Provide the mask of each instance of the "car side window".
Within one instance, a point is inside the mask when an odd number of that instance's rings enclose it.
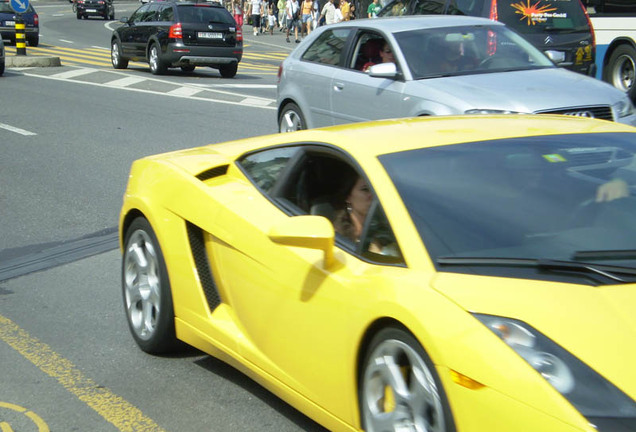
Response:
[[[150,4],[147,4],[142,6],[133,13],[130,19],[130,22],[137,23],[142,21],[143,17],[146,13],[150,6]]]
[[[144,15],[143,14],[142,21],[145,22],[153,22],[158,20],[158,13],[160,5],[157,3],[152,2],[154,3],[150,3],[150,6]]]
[[[174,17],[174,13],[173,8],[171,5],[164,5],[160,11],[158,20],[164,22],[172,22]]]
[[[316,39],[312,45],[302,54],[302,59],[307,61],[331,65],[339,65],[343,54],[343,50],[347,39],[352,29],[335,29],[333,30],[326,31]]]
[[[361,71],[366,71],[371,66],[383,62],[381,51],[386,48],[390,50],[391,46],[385,47],[386,42],[384,38],[379,34],[371,32],[364,32],[359,37],[355,45],[354,54],[351,59],[351,63],[348,67]]]
[[[376,199],[369,211],[366,226],[360,241],[360,249],[361,255],[370,260],[377,262],[389,264],[404,264],[404,260],[401,251],[382,207]]]
[[[238,162],[248,177],[265,193],[269,193],[275,184],[283,170],[293,156],[299,151],[299,147],[283,147],[270,149],[256,153],[250,154],[244,157]]]

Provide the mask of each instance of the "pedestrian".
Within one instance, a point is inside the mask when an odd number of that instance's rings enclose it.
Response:
[[[243,11],[241,7],[241,0],[232,0],[232,5],[231,3],[232,11],[233,15],[237,25],[237,27],[242,28],[243,24]]]
[[[325,24],[330,25],[328,24],[333,24],[335,21],[335,11],[334,0],[329,0],[323,7],[320,17],[322,20],[323,16],[325,20]],[[373,1],[377,1],[379,0],[375,0]]]
[[[271,2],[268,7],[268,16],[267,14],[268,22],[268,26],[270,35],[273,35],[273,31],[275,26],[276,26],[276,17],[274,11],[274,6],[273,2]]]
[[[313,0],[303,0],[302,5],[302,16],[301,14],[302,21],[301,26],[302,24],[301,36],[310,35],[312,28],[312,20]]]
[[[286,1],[284,0],[278,0],[277,7],[278,5],[278,22],[280,31],[286,30],[285,25],[286,27]]]
[[[379,3],[379,0],[373,0],[373,3],[370,4],[367,10],[368,18],[377,18],[377,15],[381,9],[382,8]]]
[[[252,20],[252,24],[254,35],[255,37],[259,34],[261,26],[261,20],[263,13],[263,0],[251,0],[250,13]]]
[[[335,1],[337,2],[334,2],[335,11],[334,16],[334,23],[338,23],[342,21],[343,21],[343,17],[340,6],[340,1]]]
[[[340,0],[340,9],[343,19],[343,21],[349,21],[350,17],[351,5],[348,0]]]
[[[318,27],[319,15],[320,8],[318,0],[313,0],[312,13],[312,30],[313,30]]]
[[[298,37],[298,30],[300,26],[300,13],[301,9],[298,0],[287,0],[287,20],[288,22],[287,27],[286,40],[288,43],[290,42],[289,35],[292,28],[294,29],[295,41],[297,43],[301,42]]]

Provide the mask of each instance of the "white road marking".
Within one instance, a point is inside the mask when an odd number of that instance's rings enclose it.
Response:
[[[77,69],[71,70],[64,72],[52,75],[51,76],[51,77],[61,79],[66,79],[73,78],[94,73],[98,70],[94,69],[88,68],[79,68]]]
[[[6,124],[0,123],[0,128],[26,136],[33,136],[37,135],[36,133],[32,132],[12,126]]]
[[[141,77],[131,76],[127,76],[129,77],[126,77],[115,80],[105,83],[105,85],[115,87],[125,87],[141,82],[146,81],[146,79]]]
[[[194,83],[190,85],[203,87],[216,88],[235,88],[256,89],[276,89],[278,85],[272,84],[198,84]]]
[[[270,101],[265,99],[262,99],[250,98],[249,97],[242,100],[241,103],[254,106],[256,105],[265,106],[269,105]]]
[[[73,44],[76,42],[67,40],[60,39],[61,42],[70,43],[68,44]]]
[[[203,89],[187,87],[180,87],[178,88],[167,92],[167,94],[181,96],[191,96],[195,94],[199,93],[204,90]]]

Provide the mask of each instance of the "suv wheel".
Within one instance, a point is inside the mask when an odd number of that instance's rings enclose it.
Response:
[[[128,64],[128,59],[122,59],[121,48],[117,40],[113,40],[111,46],[111,60],[112,64],[115,69],[123,69],[127,68]]]
[[[160,75],[166,72],[167,67],[165,63],[160,59],[160,50],[157,44],[154,42],[150,48],[149,55],[149,63],[150,69],[152,74],[156,75]]]
[[[236,75],[238,67],[238,63],[233,63],[231,64],[221,65],[219,69],[220,73],[223,78],[232,78]]]
[[[36,47],[39,45],[39,35],[35,35],[35,36],[28,38],[28,40],[29,46]]]

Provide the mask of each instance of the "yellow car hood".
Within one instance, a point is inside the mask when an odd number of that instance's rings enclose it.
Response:
[[[525,322],[564,348],[633,398],[636,398],[636,343],[636,314],[634,310],[636,303],[636,284],[628,284],[605,286],[593,286],[553,282],[444,273],[440,273],[434,282],[434,287],[469,312],[513,318]]]

